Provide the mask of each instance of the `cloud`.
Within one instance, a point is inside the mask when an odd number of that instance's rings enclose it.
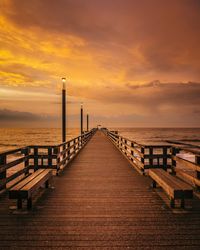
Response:
[[[140,99],[147,104],[152,105],[160,105],[164,104],[177,105],[197,105],[199,104],[200,88],[200,83],[193,82],[183,83],[161,83],[161,82],[157,80],[155,81],[141,85],[133,85],[127,84],[126,86],[130,89],[134,90],[138,90],[138,93],[134,91],[133,95],[137,98],[137,93],[141,98],[142,96],[140,95],[143,95],[143,99]],[[148,95],[145,94],[148,89]]]
[[[105,1],[91,0],[87,0],[83,1],[61,0],[54,2],[36,0],[32,1],[20,0],[11,0],[5,11],[6,16],[21,28],[30,29],[40,29],[51,32],[57,41],[59,35],[67,35],[81,39],[82,43],[82,48],[96,54],[101,53],[103,57],[118,55],[120,60],[129,62],[125,66],[127,67],[130,62],[134,63],[135,51],[141,55],[136,60],[143,58],[136,67],[132,67],[133,75],[145,68],[146,73],[154,71],[158,73],[168,72],[189,74],[191,72],[195,77],[199,77],[199,67],[200,50],[198,45],[200,42],[200,36],[198,31],[200,27],[199,4],[196,0],[177,0],[173,1],[147,0],[136,1],[128,0],[124,1],[120,0],[116,0],[114,4],[112,0]],[[49,46],[51,53],[59,54],[59,49],[51,44],[47,44],[43,43],[46,51]],[[125,57],[121,56],[120,50],[125,51],[126,49]],[[105,60],[99,55],[98,60]],[[62,48],[62,39],[60,45]]]
[[[13,90],[6,92],[0,88],[0,100],[3,108],[12,109],[23,111],[57,115],[61,81],[61,77],[67,76],[67,94],[75,99],[74,105],[70,105],[69,112],[74,114],[79,112],[79,101],[85,100],[88,110],[99,116],[106,121],[105,115],[117,113],[121,120],[120,115],[124,115],[124,123],[129,120],[128,116],[138,116],[146,117],[143,122],[147,122],[151,119],[157,121],[153,114],[176,120],[174,113],[179,114],[182,118],[185,115],[198,122],[197,116],[199,93],[200,71],[200,17],[199,13],[200,5],[198,0],[176,0],[172,1],[150,0],[133,1],[129,0],[83,0],[60,0],[56,1],[42,0],[2,0],[0,4],[2,11],[0,18],[1,47],[0,52],[0,83],[3,88],[9,87]],[[44,105],[44,101],[49,101],[48,105]],[[189,115],[193,113],[193,118]]]
[[[0,118],[1,122],[24,122],[41,121],[50,121],[56,119],[58,118],[46,115],[40,115],[28,112],[22,112],[5,109],[0,109]]]

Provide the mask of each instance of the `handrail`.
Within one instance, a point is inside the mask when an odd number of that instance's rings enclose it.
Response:
[[[200,189],[200,156],[199,152],[196,152],[192,149],[186,149],[183,147],[174,147],[174,145],[171,149],[172,159],[172,170],[174,173],[174,174],[178,173],[180,177],[182,177],[191,184],[195,186],[196,188]],[[190,153],[194,156],[195,156],[195,162],[190,161],[186,159],[182,158],[178,155],[181,151],[185,152]],[[177,168],[178,164],[182,166],[181,168]],[[192,176],[189,172],[193,171],[193,175]],[[187,170],[189,170],[190,171],[188,172]],[[183,168],[184,166],[184,170]]]
[[[146,145],[132,140],[122,136],[115,132],[112,132],[106,129],[102,130],[118,148],[129,160],[131,160],[132,164],[139,169],[143,173],[145,173],[145,170],[151,168],[162,168],[166,169],[171,167],[171,161],[170,163],[171,157],[170,150],[171,146],[169,145],[161,144],[163,145]]]
[[[67,166],[67,165],[78,153],[86,144],[90,139],[96,131],[96,129],[93,129],[88,132],[83,133],[83,134],[78,136],[63,143],[56,145],[32,145],[28,146],[7,151],[0,153],[0,190],[6,190],[9,183],[19,177],[23,177],[28,174],[30,169],[34,169],[32,170],[35,171],[40,168],[50,168],[55,170],[57,174],[64,168]],[[15,171],[9,175],[8,170],[12,168]]]
[[[164,144],[158,145],[149,145],[141,144],[119,135],[118,132],[113,132],[103,128],[103,131],[125,156],[129,158],[135,167],[140,169],[144,174],[146,169],[153,168],[162,168],[166,170],[170,169],[172,174],[176,174],[176,171],[180,175],[185,179],[193,183],[196,187],[200,188],[200,153],[193,149],[189,149],[184,147],[175,147],[169,144],[165,145]],[[177,155],[181,151],[187,152],[195,155],[195,162],[192,162]],[[184,166],[186,170],[191,170],[196,173],[196,177],[186,172],[181,168],[177,168],[177,164]]]

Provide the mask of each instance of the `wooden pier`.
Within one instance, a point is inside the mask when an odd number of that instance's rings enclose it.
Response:
[[[145,156],[145,150],[140,150],[143,146],[138,144],[128,152],[127,148],[131,146],[125,139],[119,141],[112,132],[109,137],[107,132],[98,131],[91,134],[83,135],[77,139],[60,146],[46,149],[51,156],[39,153],[37,147],[23,151],[25,155],[21,161],[25,164],[25,174],[29,168],[34,170],[34,162],[37,168],[50,166],[59,174],[54,177],[50,189],[41,189],[34,198],[32,210],[21,209],[17,211],[15,202],[8,199],[7,192],[0,196],[0,249],[130,249],[200,249],[200,200],[194,196],[191,210],[171,209],[165,201],[162,191],[157,191],[150,187],[151,182],[149,177],[138,173],[133,166],[140,160],[139,169],[146,164],[146,169],[150,168],[150,164],[156,159],[156,168],[161,164],[161,157],[165,168],[168,168],[168,149],[164,146],[164,156],[159,153],[155,157],[152,153],[153,147],[150,147],[150,156]],[[1,155],[1,178],[3,182],[2,187],[6,185],[5,171],[13,164],[5,161],[8,152]],[[122,148],[126,157],[120,153],[115,144]],[[66,166],[62,172],[60,166],[67,162]],[[35,151],[36,155],[31,155],[31,151]],[[133,157],[138,158],[134,163]],[[72,161],[73,155],[77,157]],[[78,155],[74,153],[80,151]],[[130,154],[134,155],[131,159]]]

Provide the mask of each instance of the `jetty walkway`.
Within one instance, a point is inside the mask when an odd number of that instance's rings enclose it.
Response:
[[[0,249],[113,249],[200,249],[200,204],[195,198],[192,211],[180,212],[176,212],[168,207],[160,196],[150,186],[150,179],[138,173],[103,132],[97,131],[86,145],[77,156],[59,175],[54,177],[52,187],[44,191],[40,191],[35,197],[33,203],[33,207],[31,211],[25,209],[19,210],[13,209],[16,203],[8,199],[6,195],[1,196],[0,201]]]

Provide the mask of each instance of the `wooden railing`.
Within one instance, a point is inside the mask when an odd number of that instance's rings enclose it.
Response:
[[[0,153],[0,191],[5,190],[9,188],[19,180],[25,177],[29,174],[29,169],[35,171],[40,168],[47,168],[54,169],[57,174],[69,163],[86,144],[90,139],[96,131],[96,129],[92,129],[91,131],[83,133],[83,134],[64,143],[57,145],[49,146],[43,145],[39,145],[29,146],[8,151]]]
[[[170,145],[145,145],[134,141],[119,135],[116,131],[111,131],[104,129],[104,132],[112,141],[119,149],[125,156],[131,160],[134,166],[138,168],[144,173],[146,169],[153,168],[162,168],[166,170],[171,167],[171,155],[170,151],[171,147]]]
[[[182,147],[175,147],[169,144],[167,145],[146,145],[138,143],[132,140],[126,138],[119,135],[117,131],[111,131],[104,129],[103,131],[119,149],[129,160],[131,160],[132,164],[139,169],[144,173],[146,169],[155,168],[162,168],[166,170],[169,170],[171,174],[176,174],[187,182],[200,189],[200,155],[199,151],[195,151],[194,149],[190,149]],[[183,158],[180,154],[181,152],[188,153],[192,154],[194,158],[194,162]]]
[[[172,169],[174,173],[183,178],[194,186],[198,188],[199,190],[200,186],[200,153],[193,150],[177,147],[173,147],[171,148],[172,158]],[[187,154],[188,153],[194,157],[194,162],[191,161],[183,158],[180,155],[180,153],[184,153],[183,152]]]

